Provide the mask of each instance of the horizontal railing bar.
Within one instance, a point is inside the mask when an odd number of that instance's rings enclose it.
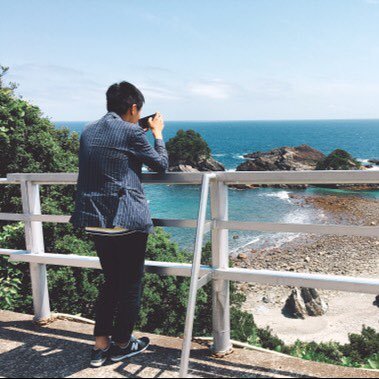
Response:
[[[0,184],[5,184],[3,185],[12,184],[19,184],[19,181],[11,180],[10,180],[6,178],[0,178]]]
[[[30,215],[22,214],[4,213],[0,213],[0,220],[15,221],[35,221],[46,222],[65,223],[69,223],[70,216],[64,215]],[[171,227],[190,228],[197,228],[197,220],[185,219],[165,219],[153,218],[152,220],[155,226]],[[209,219],[206,225],[206,232],[210,231],[212,223]]]
[[[213,278],[218,279],[245,282],[251,282],[277,286],[282,285],[286,286],[314,288],[339,291],[375,294],[379,293],[379,279],[358,278],[342,276],[288,272],[284,272],[265,270],[255,270],[235,268],[228,268],[224,269],[220,268],[214,269],[212,267],[202,265],[200,272],[201,277],[209,273],[213,273]],[[74,255],[67,255],[46,253],[42,254],[31,254],[24,251],[18,250],[11,251],[6,249],[0,249],[0,254],[10,255],[12,261],[37,263],[44,264],[86,268],[101,269],[98,257],[90,257]],[[147,272],[163,275],[185,276],[190,278],[192,265],[179,263],[147,261],[145,263]]]
[[[26,215],[26,214],[8,213],[0,213],[0,220],[9,221],[26,221],[30,220],[30,216]]]
[[[229,221],[215,220],[215,227],[219,229],[240,230],[245,230],[267,232],[280,232],[303,233],[321,234],[330,235],[346,235],[351,236],[374,237],[379,237],[379,227],[373,226],[358,226],[342,225],[320,224],[306,224],[284,223],[259,222],[239,221]]]
[[[28,254],[29,252],[24,250],[20,250],[8,249],[1,248],[0,251],[0,255],[9,255],[20,254]]]
[[[377,295],[379,292],[379,279],[371,279],[342,276],[314,274],[304,273],[284,272],[264,270],[255,270],[235,268],[227,269],[216,269],[214,273],[214,279],[219,279],[244,282],[251,282],[272,285],[280,285],[296,287],[301,287],[322,289],[349,292],[364,293]]]
[[[7,175],[7,179],[16,181],[25,180],[34,182],[40,184],[76,184],[78,177],[78,173],[11,173]],[[157,173],[142,173],[142,182],[153,184],[201,184],[203,173],[167,173],[163,174]]]
[[[215,172],[218,180],[230,184],[371,184],[379,183],[379,176],[378,171],[362,170],[318,170],[284,171],[247,171],[225,172],[221,171]],[[76,184],[78,176],[78,173],[11,173],[7,175],[7,179],[15,181],[26,180],[41,184]],[[206,173],[200,172],[198,173],[142,173],[142,182],[153,184],[201,184],[202,176]]]
[[[101,269],[101,266],[98,257],[94,257],[74,255],[68,255],[47,253],[39,254],[31,254],[26,251],[18,250],[0,249],[0,255],[9,255],[11,261],[18,262],[24,262],[73,267],[96,269]],[[168,275],[190,277],[191,273],[192,265],[190,264],[170,262],[159,262],[146,260],[145,265],[146,271],[150,273],[155,273],[161,275]],[[201,275],[204,275],[212,271],[210,266],[201,265]]]
[[[217,180],[229,184],[360,184],[379,183],[379,171],[357,170],[304,170],[302,171],[248,171],[244,172],[240,171],[236,172],[217,172]]]
[[[314,224],[277,223],[263,222],[235,221],[229,221],[213,220],[214,227],[218,229],[241,230],[245,230],[267,232],[311,233],[314,234],[337,235],[357,236],[368,237],[379,237],[379,227],[373,226],[350,226],[346,225]],[[39,221],[44,222],[67,223],[70,217],[65,215],[30,215],[6,213],[0,213],[0,220],[17,221]],[[186,228],[197,228],[197,220],[183,219],[163,219],[153,218],[154,226]],[[212,227],[212,221],[208,220],[205,227],[205,233],[208,233]]]

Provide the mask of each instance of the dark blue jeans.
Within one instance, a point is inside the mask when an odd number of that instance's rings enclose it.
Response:
[[[144,265],[148,233],[140,232],[136,232],[131,234],[122,236],[111,236],[93,235],[96,250],[102,266],[105,281],[100,291],[96,307],[96,322],[94,332],[94,336],[112,336],[112,341],[120,343],[125,343],[129,341],[139,314],[142,291],[142,282],[144,271]]]

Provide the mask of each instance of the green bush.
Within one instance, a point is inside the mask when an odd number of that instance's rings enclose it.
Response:
[[[379,333],[372,328],[363,326],[361,334],[349,334],[349,339],[350,343],[344,346],[342,350],[345,356],[350,356],[354,361],[364,364],[369,358],[375,359],[373,355],[378,354],[379,350]]]

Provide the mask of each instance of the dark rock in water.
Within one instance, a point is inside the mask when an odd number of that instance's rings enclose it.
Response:
[[[187,165],[181,164],[179,165],[170,167],[168,171],[171,172],[201,172],[197,169],[196,169],[190,165]]]
[[[307,170],[314,170],[318,162],[325,158],[325,155],[321,152],[307,145],[304,144],[297,147],[288,147],[286,146],[274,149],[267,152],[260,152],[260,151],[245,155],[244,158],[248,159],[247,161],[238,166],[237,171],[267,171],[290,170],[298,171]]]
[[[322,161],[317,164],[316,170],[366,170],[370,168],[362,164],[351,156],[346,150],[336,149],[331,153]],[[379,187],[379,185],[374,183],[363,184],[357,183],[345,183],[341,184],[316,184],[313,186],[317,187],[338,189],[351,190],[377,190]]]
[[[297,147],[288,147],[286,146],[274,149],[267,152],[256,152],[249,154],[243,156],[248,160],[237,167],[237,171],[280,171],[282,170],[291,171],[314,170],[318,162],[324,159],[325,155],[321,152],[307,145],[304,144]],[[282,184],[275,184],[271,185],[267,184],[250,185],[241,184],[237,185],[232,185],[229,187],[240,189],[248,189],[260,187],[283,188],[289,188],[304,189],[308,188],[308,184],[298,184],[294,185]]]
[[[217,161],[213,158],[200,157],[195,161],[185,163],[180,161],[171,163],[169,170],[171,172],[188,172],[221,171],[225,171],[225,167],[221,163]]]
[[[362,164],[351,156],[347,151],[340,149],[336,149],[331,152],[328,156],[317,164],[316,169],[319,170],[357,170],[362,168]]]
[[[237,167],[237,171],[293,171],[316,170],[356,170],[360,169],[364,170],[369,168],[362,165],[347,152],[340,149],[335,150],[327,156],[321,152],[305,144],[295,147],[288,147],[286,146],[274,149],[267,152],[256,152],[249,154],[243,156],[248,160]],[[229,187],[239,189],[250,189],[264,187],[291,189],[306,189],[310,185],[304,184],[239,184],[235,185],[229,185]],[[327,188],[337,188],[349,190],[379,190],[379,184],[353,184],[313,184],[310,186]],[[372,162],[379,162],[376,160],[369,160]]]
[[[367,161],[376,165],[379,165],[379,159],[370,159]]]
[[[282,312],[286,317],[301,319],[305,319],[306,316],[312,316],[312,317],[324,315],[327,312],[328,308],[327,304],[321,299],[318,293],[315,289],[301,288],[301,290],[297,289],[292,290],[290,295],[286,302]]]
[[[375,300],[373,304],[374,305],[378,307],[379,307],[379,295],[377,295]]]
[[[219,162],[214,159],[215,158],[209,157],[211,158],[201,160],[200,158],[198,162],[197,163],[196,168],[197,168],[201,171],[225,171],[225,167]]]

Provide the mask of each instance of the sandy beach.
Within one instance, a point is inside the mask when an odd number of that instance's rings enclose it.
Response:
[[[291,292],[291,288],[282,286],[278,287],[243,283],[238,286],[246,293],[247,299],[243,308],[253,314],[259,327],[269,327],[288,344],[297,340],[324,342],[333,340],[344,343],[348,341],[348,333],[360,332],[363,324],[379,330],[379,307],[373,304],[375,300],[375,295],[359,294],[320,290],[320,295],[330,308],[324,316],[316,317],[308,317],[304,320],[286,318],[281,312],[286,300]],[[366,237],[305,234],[276,248],[269,248],[261,250],[244,249],[238,258],[233,259],[235,267],[330,274],[372,278],[379,277],[379,237]],[[374,226],[379,225],[379,200],[364,198],[357,192],[351,195],[328,195],[320,196],[291,194],[291,200],[300,207],[312,207],[325,213],[325,223],[334,224]]]

